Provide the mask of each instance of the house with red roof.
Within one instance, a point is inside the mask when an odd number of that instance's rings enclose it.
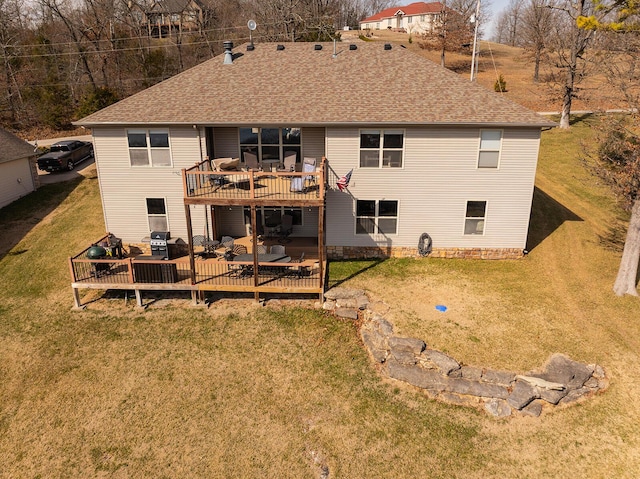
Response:
[[[439,257],[520,258],[526,245],[541,130],[555,125],[543,117],[400,46],[380,43],[261,43],[236,47],[227,41],[225,53],[76,122],[91,129],[106,230],[121,240],[128,257],[88,260],[84,251],[71,260],[74,290],[85,288],[159,289],[184,289],[193,291],[246,291],[258,295],[274,292],[323,294],[328,258],[350,258],[430,255]],[[112,237],[104,237],[106,251],[119,252],[110,248]],[[415,75],[398,75],[398,64]],[[95,264],[107,264],[105,274]]]
[[[388,8],[360,21],[360,30],[382,30],[386,29],[410,33],[427,33],[432,31],[438,24],[441,20],[442,14],[445,7],[441,2],[415,2],[405,6]]]

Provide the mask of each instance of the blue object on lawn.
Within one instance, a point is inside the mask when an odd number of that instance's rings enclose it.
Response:
[[[435,309],[441,312],[446,312],[447,308],[445,305],[437,305],[436,304]]]

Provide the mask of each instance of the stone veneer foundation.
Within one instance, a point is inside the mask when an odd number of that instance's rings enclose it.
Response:
[[[328,259],[360,259],[383,258],[403,258],[420,257],[417,247],[363,247],[341,246],[327,246],[327,255]],[[518,259],[524,256],[522,249],[510,248],[482,249],[484,248],[434,248],[428,257],[453,259],[454,258],[469,259],[493,259],[497,260],[506,259]]]

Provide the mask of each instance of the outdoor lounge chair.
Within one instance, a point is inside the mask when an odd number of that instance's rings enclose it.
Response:
[[[254,171],[261,171],[262,169],[258,161],[257,155],[254,153],[246,151],[247,152],[243,152],[243,157],[245,165],[246,170],[249,171],[253,170]]]
[[[219,247],[214,251],[215,255],[219,257],[224,257],[226,252],[232,252],[234,247],[234,238],[229,236],[222,236]]]
[[[308,173],[316,173],[316,158],[305,157],[303,163],[303,172]],[[316,186],[317,182],[317,175],[306,175],[302,177],[304,185],[304,189],[306,192],[306,186],[307,182],[309,182]]]
[[[284,154],[284,159],[283,163],[284,165],[281,171],[290,172],[295,172],[296,167],[296,163],[297,153],[294,151],[286,151]]]

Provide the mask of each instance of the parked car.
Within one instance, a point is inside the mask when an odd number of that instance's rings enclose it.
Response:
[[[40,156],[37,161],[38,167],[41,170],[51,172],[65,169],[68,170],[73,170],[76,164],[93,157],[93,143],[76,140],[65,140],[54,143],[48,152]]]

